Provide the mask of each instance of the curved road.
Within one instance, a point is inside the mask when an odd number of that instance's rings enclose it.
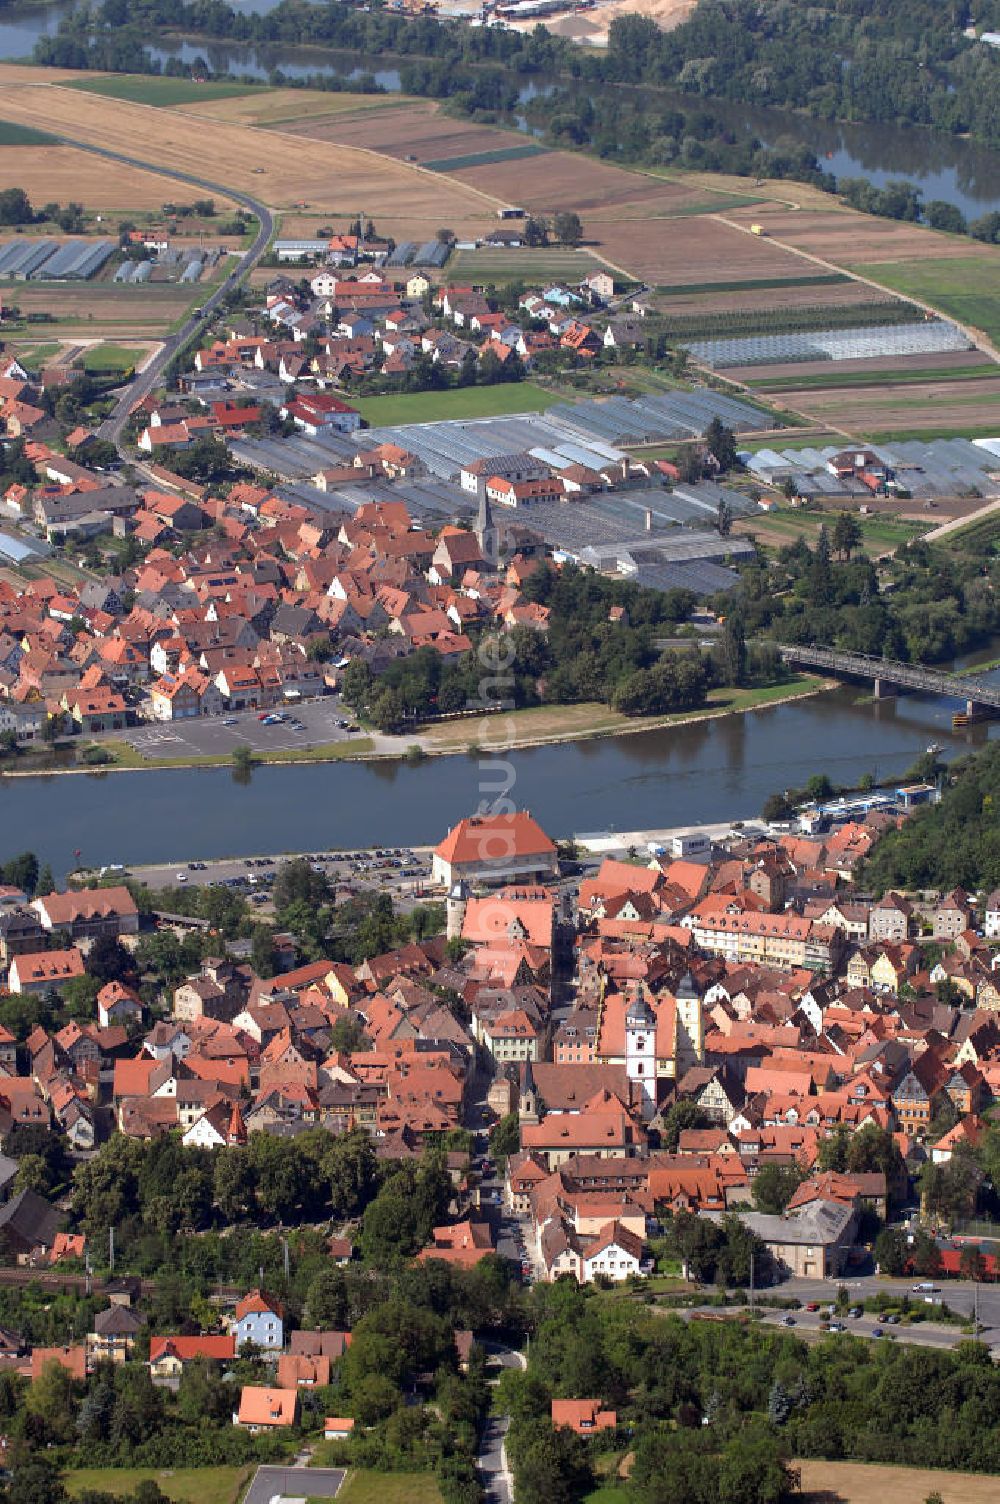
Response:
[[[177,332],[167,336],[160,350],[121,392],[113,411],[99,429],[99,436],[120,447],[121,434],[132,408],[157,385],[162,372],[178,348],[184,345],[208,320],[226,297],[254,267],[266,248],[273,230],[273,216],[266,206],[249,195],[177,170],[66,137],[59,137],[60,143],[93,153],[108,160],[157,174],[202,190],[221,195],[250,210],[259,220],[259,229],[252,245],[241,257],[236,267],[207,297],[198,314],[190,314]]]

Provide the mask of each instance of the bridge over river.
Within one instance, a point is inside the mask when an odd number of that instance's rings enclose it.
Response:
[[[823,647],[780,645],[779,650],[784,660],[805,666],[819,668],[836,677],[867,680],[873,683],[875,699],[893,696],[902,689],[966,702],[966,717],[977,720],[1000,712],[1000,686],[975,675],[958,675],[918,665]]]

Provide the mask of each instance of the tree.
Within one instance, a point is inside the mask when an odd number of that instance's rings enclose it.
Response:
[[[247,745],[239,745],[234,750],[232,755],[233,775],[236,780],[242,782],[249,782],[253,767],[257,759],[253,749]]]
[[[795,806],[789,799],[787,793],[776,793],[771,795],[765,800],[762,810],[762,817],[764,821],[769,823],[786,821],[795,815]]]
[[[740,616],[736,613],[727,616],[724,626],[721,649],[723,669],[727,685],[737,687],[745,683],[747,674],[747,648],[743,622]]]
[[[34,220],[34,213],[29,198],[23,189],[14,187],[0,191],[0,225],[6,226],[28,224]]]
[[[3,876],[6,883],[22,890],[31,898],[37,890],[39,871],[38,859],[33,852],[24,852],[6,862],[3,867]]]
[[[831,565],[829,538],[825,524],[821,524],[817,536],[816,545],[809,578],[812,603],[817,606],[826,606],[831,603],[833,594],[833,579]]]
[[[703,1129],[710,1126],[710,1121],[707,1115],[694,1101],[681,1097],[673,1103],[664,1115],[660,1135],[662,1147],[669,1153],[676,1153],[678,1146],[680,1134],[687,1130]]]
[[[274,942],[274,930],[268,925],[259,924],[254,926],[251,937],[251,964],[256,975],[262,978],[270,978],[275,974],[277,963],[277,954]]]
[[[135,978],[136,969],[134,958],[116,936],[100,936],[94,942],[87,957],[87,971],[101,985],[114,981],[127,982]]]
[[[758,1211],[774,1215],[782,1213],[794,1193],[805,1177],[804,1169],[794,1165],[787,1166],[768,1164],[759,1169],[751,1184],[753,1202]]]
[[[547,245],[549,236],[549,225],[545,218],[537,216],[530,216],[525,223],[525,241],[528,246],[539,247]]]
[[[705,431],[705,440],[708,450],[718,462],[720,473],[725,474],[738,466],[738,458],[734,433],[717,418],[713,418]]]
[[[336,1019],[330,1031],[330,1042],[331,1050],[348,1054],[370,1050],[373,1043],[366,1033],[363,1023],[355,1015],[345,1012]]]
[[[877,1268],[883,1274],[895,1277],[901,1276],[905,1271],[908,1259],[908,1247],[905,1233],[900,1229],[886,1227],[878,1234],[874,1246],[874,1256]]]
[[[837,515],[834,525],[833,534],[833,546],[843,559],[847,560],[862,541],[862,528],[857,518],[849,512],[841,511]]]
[[[982,1281],[986,1273],[986,1265],[985,1260],[979,1248],[973,1244],[968,1244],[963,1247],[960,1257],[960,1271],[963,1278],[974,1281]]]
[[[56,888],[54,875],[50,864],[45,861],[40,870],[37,881],[37,891],[40,896],[46,896],[54,892]]]
[[[502,1117],[494,1126],[489,1137],[490,1152],[497,1157],[508,1156],[517,1152],[520,1146],[519,1117],[516,1111]]]
[[[720,537],[726,537],[731,533],[733,518],[732,508],[724,496],[719,502],[717,510],[716,524]]]
[[[583,236],[583,227],[579,214],[574,211],[561,211],[554,216],[553,227],[557,240],[566,245],[576,247],[581,243]]]

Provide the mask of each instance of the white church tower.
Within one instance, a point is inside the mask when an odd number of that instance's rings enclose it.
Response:
[[[643,1119],[649,1121],[656,1112],[656,1017],[641,988],[635,1000],[625,1012],[625,1060],[628,1079],[640,1087]]]

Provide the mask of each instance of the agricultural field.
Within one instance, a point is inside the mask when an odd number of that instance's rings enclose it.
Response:
[[[161,336],[177,322],[204,290],[198,284],[184,287],[165,285],[124,286],[111,283],[17,283],[4,284],[4,303],[16,305],[23,317],[31,313],[52,315],[52,323],[13,325],[10,332],[15,340],[35,337],[47,341],[66,335],[84,336],[89,340],[107,336],[113,340]]]
[[[522,205],[535,212],[550,214],[569,209],[581,213],[588,239],[601,233],[591,227],[608,221],[657,219],[704,201],[702,191],[636,171],[631,171],[569,152],[554,150],[520,161],[459,169],[452,174],[453,178],[491,192],[505,200]]]
[[[996,1477],[955,1472],[857,1463],[796,1460],[795,1464],[801,1471],[802,1504],[883,1504],[888,1497],[908,1502],[922,1500],[937,1491],[945,1504],[995,1504],[1000,1494],[1000,1483]]]
[[[854,269],[861,275],[874,275],[873,264],[897,259],[917,263],[924,258],[981,260],[1000,265],[1000,252],[960,236],[949,235],[907,222],[864,215],[846,206],[831,202],[828,208],[790,210],[785,204],[771,203],[734,211],[726,217],[745,229],[757,221],[767,230],[767,236],[812,256]],[[799,184],[785,184],[786,193],[794,189],[798,199]]]
[[[460,232],[495,223],[495,200],[445,179],[361,150],[334,147],[271,129],[264,138],[255,127],[219,122],[209,133],[198,117],[58,86],[36,87],[0,81],[0,117],[21,124],[69,133],[76,139],[251,193],[277,208],[291,208],[307,198],[321,211],[388,213],[415,232],[431,233],[444,222]],[[104,164],[108,186],[105,196],[111,196],[117,164]]]
[[[962,379],[968,376],[983,376],[996,368],[986,353],[976,350],[910,356],[891,356],[842,362],[824,360],[726,368],[723,373],[728,378],[763,391],[793,391],[810,387],[884,385],[936,379],[946,375],[950,379]]]
[[[998,368],[996,375],[955,381],[948,378],[927,382],[904,383],[898,386],[885,382],[867,387],[836,387],[783,392],[783,401],[817,421],[851,434],[864,436],[876,431],[897,433],[901,436],[930,429],[960,433],[967,428],[979,430],[992,425],[1000,432],[1000,372]]]
[[[265,85],[243,84],[236,81],[200,82],[190,79],[157,76],[112,75],[99,77],[87,77],[71,83],[70,87],[112,99],[123,100],[159,107],[171,107],[204,99],[208,101],[268,92]]]
[[[184,113],[231,123],[265,127],[302,121],[367,115],[376,110],[391,110],[407,104],[407,99],[391,94],[364,94],[292,88],[265,89],[226,98],[199,96],[178,106]]]
[[[461,388],[440,392],[433,391],[359,399],[355,404],[370,426],[389,426],[452,419],[471,419],[528,412],[541,412],[561,400],[557,395],[528,382]]]
[[[1000,347],[1000,250],[983,247],[983,254],[969,255],[972,242],[962,241],[966,256],[944,259],[936,254],[929,258],[917,257],[908,262],[875,263],[864,266],[864,273],[887,287],[931,304],[960,322],[985,334],[996,346]],[[938,236],[937,241],[946,244],[946,237]]]
[[[154,210],[170,199],[173,189],[170,179],[120,163],[113,163],[85,150],[63,145],[13,144],[0,139],[0,145],[11,148],[0,151],[0,190],[15,187],[24,187],[34,204],[78,202],[87,210],[104,213],[116,220],[143,210]],[[230,203],[216,193],[217,206]]]
[[[807,264],[796,252],[745,232],[714,215],[671,219],[621,219],[601,225],[595,236],[602,256],[647,282],[674,286],[765,279],[797,279],[804,275]],[[772,306],[780,306],[780,293],[772,293]]]
[[[846,278],[840,282],[814,282],[808,279],[789,278],[786,283],[776,279],[765,288],[756,288],[751,281],[741,288],[736,287],[718,292],[701,289],[689,295],[678,289],[668,295],[658,294],[657,303],[662,310],[670,315],[714,314],[729,311],[745,313],[772,311],[777,305],[784,311],[792,309],[815,309],[821,324],[824,310],[838,310],[859,305],[894,305],[899,301],[889,292],[882,294],[867,284]]]
[[[603,263],[588,250],[556,247],[511,249],[484,247],[475,251],[457,251],[448,263],[447,276],[450,282],[498,285],[511,282],[558,281],[579,282],[592,271],[599,269]]]
[[[526,138],[516,131],[481,125],[444,115],[433,101],[400,100],[396,97],[397,107],[390,112],[380,112],[378,116],[352,118],[346,110],[342,117],[328,121],[305,121],[296,132],[307,137],[370,149],[383,154],[424,164],[431,160],[452,158],[526,144]],[[357,101],[360,96],[341,96]]]

